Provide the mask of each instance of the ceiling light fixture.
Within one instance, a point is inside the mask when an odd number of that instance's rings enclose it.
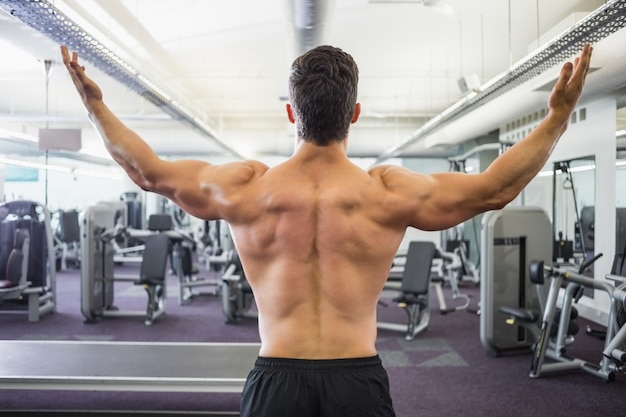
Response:
[[[48,165],[43,163],[12,159],[8,158],[0,157],[0,164],[4,164],[23,167],[47,170],[64,173],[69,173],[73,170],[68,167],[53,165]]]
[[[240,153],[220,140],[212,127],[205,123],[197,116],[177,102],[173,98],[151,81],[136,70],[89,34],[48,1],[44,0],[21,1],[11,0],[0,0],[0,8],[59,44],[67,45],[69,49],[77,51],[82,58],[158,107],[159,109],[195,129],[232,155],[240,159],[246,159]]]
[[[4,139],[20,143],[20,142],[24,143],[33,144],[38,144],[38,138],[34,136],[2,128],[0,128],[0,137]]]
[[[402,151],[448,123],[474,110],[504,93],[509,91],[571,57],[580,51],[585,44],[594,44],[626,26],[626,0],[610,0],[576,24],[573,28],[559,36],[514,65],[510,70],[495,77],[483,85],[477,93],[473,92],[434,117],[402,141],[386,151],[377,158],[375,164],[378,164],[390,158],[400,155]]]
[[[0,156],[0,164],[3,164],[51,171],[82,176],[86,176],[109,179],[121,180],[122,176],[121,172],[102,172],[79,168],[77,168],[59,165],[53,165],[30,161],[10,158]]]

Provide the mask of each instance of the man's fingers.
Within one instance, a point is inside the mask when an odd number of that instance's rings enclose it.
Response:
[[[84,85],[85,81],[86,76],[84,72],[85,68],[81,66],[75,61],[70,61],[70,66],[73,72],[73,75]]]
[[[573,78],[582,85],[583,84],[589,69],[592,47],[588,44],[584,46],[584,47],[582,52],[580,56],[575,59],[574,64],[574,73]]]
[[[570,62],[566,62],[563,66],[561,70],[560,74],[555,86],[555,90],[557,90],[564,89],[571,77],[573,72],[573,64]]]
[[[60,48],[63,62],[68,69],[72,69],[75,73],[78,68],[84,71],[84,67],[80,66],[78,63],[78,53],[75,51],[72,52],[71,57],[67,48],[65,45],[61,45]]]
[[[60,48],[63,62],[67,67],[69,64],[70,60],[68,50],[66,46],[62,44]]]
[[[588,44],[583,47],[583,50],[580,56],[575,58],[573,64],[570,62],[565,63],[562,68],[555,87],[558,89],[565,88],[570,81],[571,80],[583,81],[587,73],[589,66],[592,48]]]
[[[579,69],[585,73],[586,73],[589,67],[592,49],[590,45],[588,44],[586,45],[585,45],[582,52],[580,56],[576,58],[575,63],[575,67],[576,69],[581,68]]]

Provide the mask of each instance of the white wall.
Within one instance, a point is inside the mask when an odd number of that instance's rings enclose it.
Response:
[[[626,165],[619,165],[616,170],[616,191],[617,189],[616,198],[616,207],[626,207]],[[626,163],[626,160],[620,161]]]

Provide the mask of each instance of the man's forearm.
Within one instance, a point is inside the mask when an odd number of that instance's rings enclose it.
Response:
[[[545,119],[524,139],[495,160],[485,173],[500,186],[495,188],[497,193],[503,193],[502,198],[506,201],[512,201],[536,175],[546,163],[561,136],[566,130],[571,114],[574,110],[581,95],[585,80],[590,64],[592,49],[590,45],[585,45],[580,57],[576,58],[573,64],[569,62],[565,63],[551,92],[547,104],[549,111]]]
[[[567,127],[569,116],[565,117],[561,114],[550,112],[546,118],[525,138],[506,151],[491,164],[485,173],[492,176],[501,184],[500,191],[506,200],[512,201],[538,173],[546,164],[554,148]]]
[[[144,173],[141,166],[146,166],[146,161],[156,156],[153,151],[145,141],[129,128],[118,118],[117,118],[103,101],[93,99],[84,104],[88,112],[88,117],[98,132],[107,150],[116,162],[126,171],[130,178],[141,186],[144,181]]]

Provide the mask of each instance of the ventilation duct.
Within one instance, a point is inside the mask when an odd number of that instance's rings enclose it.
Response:
[[[299,56],[309,50],[324,43],[325,28],[328,24],[329,11],[335,1],[331,0],[286,0],[288,7],[288,15],[292,28],[295,47],[295,57]]]
[[[586,43],[594,44],[614,33],[626,26],[626,0],[613,0],[606,3],[577,24],[568,31],[534,52],[518,63],[507,72],[493,79],[481,88],[480,92],[470,94],[431,119],[408,137],[379,156],[375,162],[377,164],[401,154],[405,149],[425,139],[427,135],[443,127],[448,123],[477,109],[484,104],[505,93],[577,54]]]
[[[193,114],[156,85],[83,30],[52,4],[44,0],[21,1],[17,0],[0,0],[0,8],[59,44],[67,45],[69,49],[77,51],[82,58],[142,97],[155,105],[164,112],[174,118],[194,128],[230,154],[241,159],[246,159],[241,154],[217,138],[215,131],[198,116]]]

